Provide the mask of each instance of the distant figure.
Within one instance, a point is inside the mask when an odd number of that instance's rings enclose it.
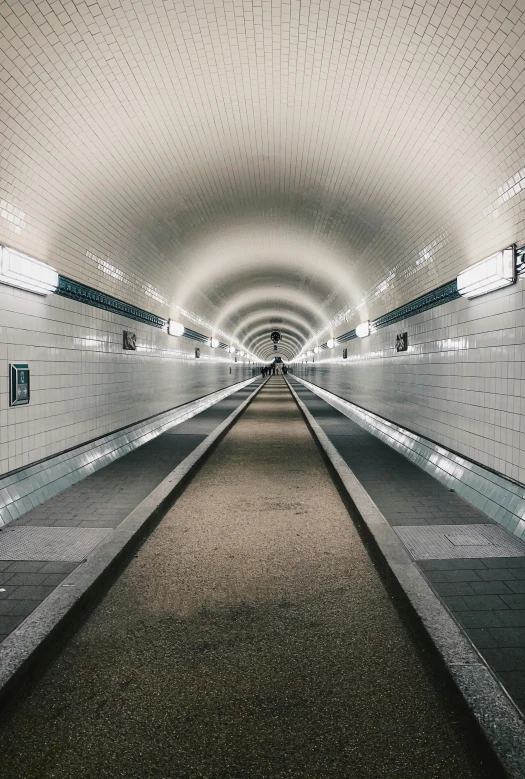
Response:
[[[284,364],[283,367],[282,371],[283,375],[286,375],[288,371],[287,367]]]
[[[263,378],[264,378],[266,374],[266,370],[264,366],[262,366],[261,369],[261,373]]]
[[[276,373],[276,366],[274,362],[273,367],[273,375],[277,374]]]

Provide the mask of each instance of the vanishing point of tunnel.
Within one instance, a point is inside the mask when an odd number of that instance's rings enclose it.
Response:
[[[525,0],[0,0],[0,777],[15,779],[525,779]]]

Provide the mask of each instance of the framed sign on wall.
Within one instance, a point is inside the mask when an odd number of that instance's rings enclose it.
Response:
[[[28,364],[10,364],[10,406],[28,405],[30,398],[30,373]]]
[[[123,350],[136,350],[137,348],[136,337],[136,333],[131,331],[123,330]]]
[[[397,334],[395,348],[397,352],[407,351],[408,347],[408,334],[409,333],[406,332]]]

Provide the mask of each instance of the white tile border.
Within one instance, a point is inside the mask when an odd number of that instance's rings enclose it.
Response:
[[[333,394],[302,378],[295,376],[298,381],[350,419],[410,460],[516,536],[525,540],[525,487],[510,481],[432,442],[425,438]]]

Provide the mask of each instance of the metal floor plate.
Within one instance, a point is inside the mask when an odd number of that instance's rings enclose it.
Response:
[[[12,528],[6,527],[0,534],[0,560],[25,561],[80,562],[91,552],[111,530],[107,528],[72,528],[50,527],[33,527],[24,526]]]
[[[405,545],[415,560],[440,559],[514,557],[525,556],[525,543],[512,535],[502,527],[496,525],[475,524],[469,525],[399,526],[394,529]]]

